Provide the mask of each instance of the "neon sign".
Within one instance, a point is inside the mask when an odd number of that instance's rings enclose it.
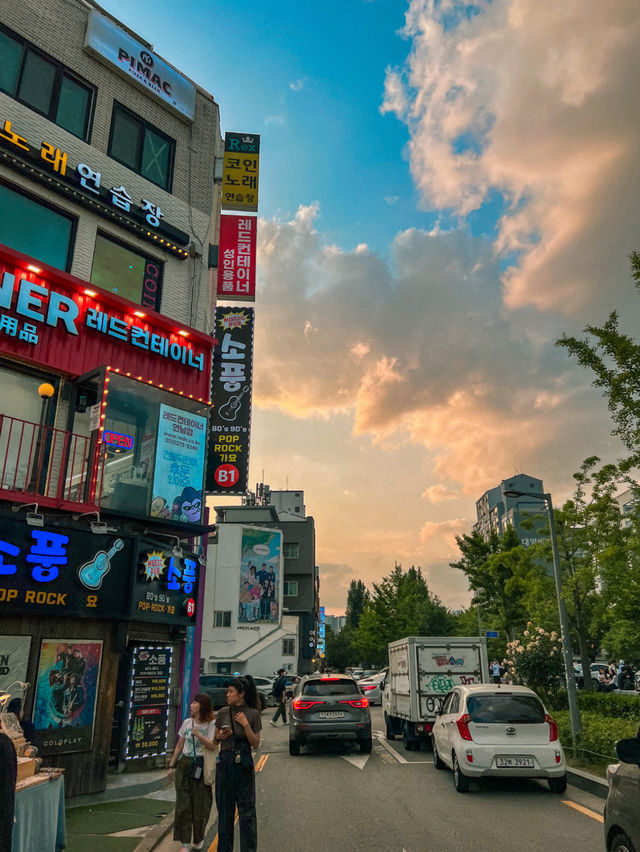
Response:
[[[132,450],[134,445],[134,440],[133,436],[115,432],[111,430],[105,429],[103,432],[102,441],[106,444],[113,447],[125,450]]]

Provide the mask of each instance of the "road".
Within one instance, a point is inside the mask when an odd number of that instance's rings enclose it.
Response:
[[[299,758],[288,755],[288,728],[279,725],[276,730],[268,724],[271,711],[263,713],[264,731],[257,766],[257,793],[259,848],[265,852],[344,852],[455,852],[547,852],[574,849],[584,852],[604,852],[601,818],[604,801],[570,786],[564,795],[551,794],[545,782],[492,780],[473,785],[467,794],[456,793],[449,770],[435,771],[429,751],[405,752],[400,741],[387,742],[382,736],[382,711],[372,707],[373,728],[377,730],[372,755],[360,755],[356,748],[326,747],[304,748]],[[213,852],[217,849],[214,814],[204,849]],[[161,852],[174,852],[180,844],[165,840]]]

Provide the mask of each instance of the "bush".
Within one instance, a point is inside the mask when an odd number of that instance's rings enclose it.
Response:
[[[594,712],[601,717],[625,719],[635,721],[636,725],[640,722],[640,696],[622,695],[614,693],[585,692],[581,691],[578,695],[578,701],[581,711]]]
[[[535,628],[529,622],[521,640],[510,641],[507,646],[507,656],[503,662],[507,673],[514,683],[528,686],[540,695],[546,703],[553,705],[563,679],[563,664],[561,642],[557,632],[548,633],[540,627]]]
[[[618,759],[615,752],[615,743],[620,739],[635,736],[638,725],[638,720],[612,717],[604,718],[598,713],[586,711],[581,713],[581,732],[578,738],[578,752],[577,757],[586,762],[600,763],[603,759],[610,762],[617,762]],[[553,714],[558,724],[560,741],[570,757],[572,752],[572,744],[570,722],[568,711],[563,710]]]

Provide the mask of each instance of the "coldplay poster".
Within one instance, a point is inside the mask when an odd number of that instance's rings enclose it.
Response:
[[[91,750],[92,746],[97,695],[102,655],[102,641],[78,639],[42,639],[33,714],[33,723],[36,730],[35,742],[42,756]]]

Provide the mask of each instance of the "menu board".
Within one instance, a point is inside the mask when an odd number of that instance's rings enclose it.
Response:
[[[131,649],[130,692],[127,721],[127,735],[124,756],[126,760],[160,756],[166,753],[167,748],[173,650],[171,646],[136,646]]]

